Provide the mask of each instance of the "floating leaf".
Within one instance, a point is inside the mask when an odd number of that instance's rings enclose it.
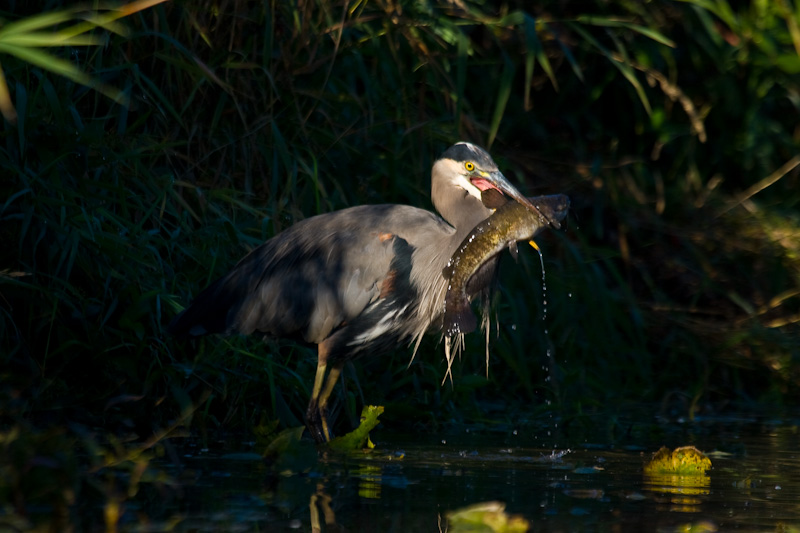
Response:
[[[327,444],[330,448],[337,451],[349,451],[361,449],[365,447],[372,448],[374,446],[369,439],[369,432],[377,426],[379,422],[378,418],[384,411],[384,406],[365,406],[362,411],[360,425],[355,430],[340,437],[334,439]]]
[[[673,452],[664,446],[656,452],[653,457],[644,467],[644,473],[648,475],[671,474],[683,476],[702,476],[712,466],[709,458],[699,450],[693,446],[677,447]]]

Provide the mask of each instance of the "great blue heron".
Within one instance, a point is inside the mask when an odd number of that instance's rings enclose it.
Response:
[[[244,257],[230,272],[207,287],[168,327],[171,333],[181,336],[213,333],[240,334],[260,333],[270,337],[294,337],[318,346],[318,364],[305,422],[316,442],[329,441],[330,433],[326,417],[328,401],[344,364],[357,357],[389,351],[404,342],[413,343],[415,352],[426,330],[440,326],[447,283],[442,270],[462,240],[476,225],[494,212],[482,202],[482,191],[494,189],[535,210],[530,201],[511,185],[485,150],[464,141],[449,147],[432,167],[431,199],[442,218],[426,210],[404,205],[363,205],[308,218],[286,229]],[[472,296],[486,290],[497,273],[497,257],[490,259],[470,285]]]

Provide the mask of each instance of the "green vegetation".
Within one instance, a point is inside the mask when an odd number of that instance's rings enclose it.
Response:
[[[357,425],[360,406],[367,402],[387,406],[382,420],[393,427],[438,427],[449,422],[519,425],[554,412],[575,427],[609,408],[619,413],[646,405],[676,417],[738,409],[779,414],[796,402],[800,348],[800,4],[786,1],[731,5],[725,0],[630,2],[327,2],[210,2],[200,1],[157,4],[114,22],[113,32],[85,27],[85,41],[64,42],[46,52],[87,76],[67,75],[2,47],[2,29],[40,14],[27,2],[12,2],[0,11],[0,64],[17,119],[6,113],[0,139],[0,419],[5,433],[23,428],[32,443],[54,428],[97,428],[146,440],[181,420],[198,436],[219,430],[250,431],[264,419],[280,420],[279,430],[300,425],[316,365],[311,348],[256,339],[210,338],[188,345],[167,337],[162,328],[198,291],[258,244],[303,217],[362,203],[397,202],[427,207],[431,161],[454,140],[470,140],[488,147],[508,177],[529,194],[568,193],[573,205],[565,231],[542,236],[547,292],[542,295],[539,258],[527,251],[518,265],[504,263],[488,381],[481,335],[470,336],[462,363],[454,365],[454,385],[439,386],[446,368],[441,345],[432,337],[408,369],[410,350],[348,366],[337,398],[339,435]],[[74,10],[45,32],[107,20]]]
[[[644,473],[649,476],[664,475],[691,476],[704,475],[712,466],[710,459],[702,452],[693,446],[683,446],[671,451],[665,447],[660,448],[653,456],[651,460],[644,465]]]
[[[505,511],[505,504],[498,502],[484,502],[446,513],[448,525],[453,529],[447,529],[456,533],[523,533],[530,530],[530,523],[521,516],[509,516]]]
[[[378,417],[384,412],[383,406],[365,406],[362,410],[360,422],[359,426],[351,432],[331,440],[329,444],[330,448],[337,451],[349,451],[375,448],[369,437],[369,432],[375,428],[379,423]]]

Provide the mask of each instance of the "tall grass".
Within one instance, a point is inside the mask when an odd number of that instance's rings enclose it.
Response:
[[[450,143],[463,138],[488,146],[506,174],[529,194],[567,193],[574,206],[565,230],[542,236],[547,292],[543,292],[538,256],[524,251],[519,264],[504,263],[488,380],[484,377],[483,340],[473,335],[452,387],[440,385],[445,363],[433,337],[409,367],[406,351],[348,366],[336,403],[341,430],[356,421],[362,401],[387,405],[384,420],[393,427],[437,428],[455,421],[504,427],[559,416],[566,431],[615,431],[615,420],[631,411],[687,416],[740,409],[781,414],[797,401],[800,274],[798,131],[799,14],[790,3],[759,3],[735,8],[723,0],[637,3],[343,2],[170,2],[147,8],[115,23],[116,34],[87,29],[85,46],[46,49],[67,68],[57,72],[0,48],[0,64],[17,121],[4,120],[0,137],[0,465],[0,495],[15,501],[20,518],[27,507],[49,503],[60,520],[77,510],[75,494],[102,493],[107,528],[113,526],[125,501],[141,482],[162,483],[147,467],[154,441],[185,426],[202,437],[220,431],[248,431],[270,419],[285,427],[299,425],[316,365],[312,348],[257,339],[209,338],[186,346],[165,335],[162,326],[207,284],[252,248],[301,218],[360,203],[397,202],[427,207],[431,161]],[[0,38],[13,22],[38,15],[27,2],[11,2],[1,14]],[[70,9],[46,31],[65,32],[88,12]],[[40,479],[61,479],[59,489],[42,493]]]
[[[795,401],[798,351],[798,130],[796,11],[760,4],[736,11],[723,1],[647,4],[528,4],[380,2],[238,2],[170,2],[126,18],[128,35],[110,35],[105,48],[69,48],[59,56],[106,86],[119,88],[130,103],[126,107],[85,86],[15,56],[0,57],[19,120],[3,122],[0,293],[0,340],[3,375],[0,404],[5,417],[51,421],[53,417],[134,429],[144,436],[194,404],[195,424],[204,429],[250,427],[265,416],[295,425],[303,411],[314,366],[312,350],[287,344],[261,344],[258,340],[209,338],[185,347],[164,335],[162,327],[198,291],[258,244],[303,217],[361,203],[396,202],[427,207],[431,162],[448,144],[463,138],[490,147],[506,174],[530,194],[567,193],[575,206],[565,232],[545,237],[547,319],[542,321],[539,258],[524,253],[521,265],[505,264],[489,380],[485,381],[479,338],[460,368],[454,388],[438,386],[444,365],[434,338],[408,371],[406,352],[347,369],[342,409],[353,417],[362,398],[394,405],[385,418],[429,424],[481,418],[488,405],[531,416],[555,409],[568,417],[647,401],[684,416],[731,407],[779,408]]]

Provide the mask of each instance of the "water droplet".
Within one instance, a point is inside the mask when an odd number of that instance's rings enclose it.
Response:
[[[542,289],[543,309],[542,320],[545,321],[547,317],[547,306],[546,293],[547,289],[546,284],[546,274],[542,251],[537,248],[537,252],[539,256],[542,272]]]

